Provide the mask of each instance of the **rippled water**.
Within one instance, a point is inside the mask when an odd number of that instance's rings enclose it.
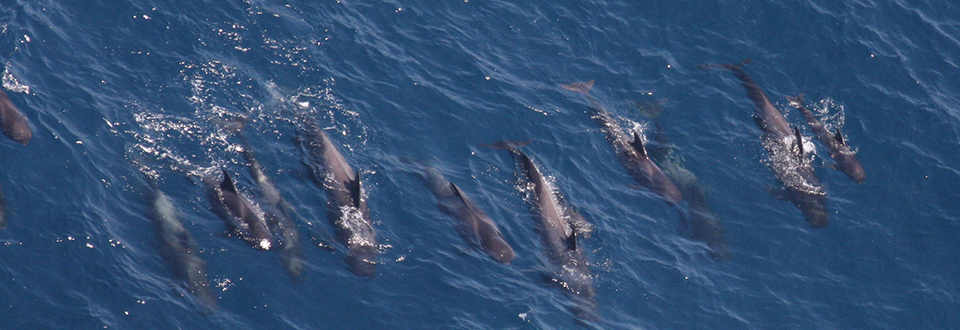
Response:
[[[461,1],[237,1],[89,2],[1,0],[0,5],[0,57],[4,90],[31,122],[34,137],[26,147],[1,137],[2,185],[10,223],[0,233],[0,329],[270,328],[327,329],[463,328],[562,329],[579,327],[564,293],[544,277],[550,273],[524,192],[517,190],[520,170],[509,153],[478,146],[500,140],[534,140],[523,148],[552,180],[567,202],[597,228],[589,238],[580,238],[593,274],[600,319],[589,327],[661,329],[960,329],[959,204],[955,201],[960,180],[960,7],[950,1],[686,1],[640,3],[628,1],[549,2]],[[826,191],[830,226],[811,230],[796,207],[770,193],[778,188],[752,117],[753,106],[737,79],[725,71],[697,69],[700,64],[735,62],[752,59],[745,69],[794,125],[804,121],[784,97],[805,93],[807,107],[843,133],[867,170],[866,182],[858,186],[836,169],[821,144],[813,162]],[[704,240],[679,229],[688,204],[676,209],[632,180],[590,114],[585,99],[559,85],[595,79],[591,94],[627,127],[650,133],[657,123],[705,192],[706,203],[721,225],[731,257],[718,263]],[[250,118],[243,132],[267,173],[295,212],[306,261],[301,280],[290,280],[280,253],[256,250],[233,235],[213,211],[199,175],[223,167],[233,175],[241,192],[262,203],[236,137],[223,129],[224,121],[239,116]],[[298,143],[299,115],[319,121],[362,177],[378,240],[380,263],[373,278],[356,277],[343,262],[344,249],[326,218],[325,193],[311,179]],[[151,216],[150,185],[139,169],[153,170],[199,249],[219,309],[205,312],[171,270]],[[471,197],[495,221],[518,256],[506,266],[464,242],[422,180],[421,163],[435,167]],[[642,116],[637,109],[663,108],[655,120]]]

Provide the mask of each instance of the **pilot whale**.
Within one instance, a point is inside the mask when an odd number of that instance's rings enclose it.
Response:
[[[179,219],[179,213],[170,198],[156,187],[156,183],[152,182],[152,217],[157,230],[157,234],[160,241],[162,254],[171,266],[174,275],[182,281],[190,293],[194,295],[203,306],[208,309],[217,309],[216,298],[211,292],[206,273],[206,262],[199,257],[197,244]]]
[[[816,118],[812,112],[803,105],[803,99],[804,95],[802,94],[795,97],[787,97],[788,101],[803,115],[811,129],[816,135],[823,145],[826,146],[832,159],[838,164],[837,168],[841,170],[858,184],[862,183],[866,175],[862,166],[856,155],[846,143],[841,132],[838,127],[834,133],[829,132],[821,121]]]
[[[13,103],[4,91],[0,89],[0,124],[5,135],[17,142],[25,145],[32,139],[32,132],[27,118]]]
[[[227,171],[222,169],[223,180],[212,188],[212,198],[217,212],[234,230],[238,235],[256,249],[265,250],[270,250],[273,246],[274,237],[269,229],[261,211],[256,208],[251,200],[237,191],[235,184]]]
[[[636,181],[664,198],[669,204],[674,205],[680,202],[683,198],[681,193],[675,184],[647,154],[642,137],[636,131],[630,136],[624,131],[610,113],[603,108],[600,104],[589,92],[595,82],[591,80],[586,82],[577,82],[560,86],[564,89],[582,94],[590,101],[590,108],[593,114],[592,116],[606,135],[618,156],[622,164],[628,172]]]
[[[7,207],[5,197],[3,193],[2,189],[0,189],[0,229],[4,229],[7,225],[7,216],[6,209]]]
[[[569,212],[548,181],[531,158],[517,148],[526,143],[501,141],[491,145],[484,146],[509,150],[519,162],[531,187],[533,197],[531,201],[534,209],[536,227],[540,236],[542,248],[549,262],[554,266],[553,281],[561,286],[573,305],[569,308],[580,320],[595,321],[599,320],[598,305],[595,297],[594,278],[589,269],[587,259],[577,241],[577,229],[570,222]]]
[[[274,225],[279,235],[279,250],[287,272],[292,279],[296,280],[301,276],[305,262],[300,244],[300,234],[293,219],[295,213],[292,207],[282,196],[279,191],[270,179],[264,172],[262,166],[256,157],[252,148],[245,138],[240,134],[240,139],[242,143],[242,153],[248,164],[250,174],[259,187],[268,224]]]
[[[720,261],[729,259],[732,254],[725,237],[725,231],[720,221],[711,209],[707,201],[707,187],[703,186],[695,175],[683,166],[683,157],[679,155],[674,144],[670,142],[658,122],[654,136],[654,140],[649,149],[651,157],[661,165],[664,171],[677,185],[684,197],[684,201],[690,206],[687,212],[681,212],[682,231],[693,238],[705,242],[709,250],[710,256],[714,259]]]
[[[360,171],[354,171],[332,141],[315,120],[301,117],[301,146],[305,155],[304,162],[311,170],[317,183],[327,192],[328,219],[334,228],[339,241],[346,246],[348,250],[345,260],[353,273],[359,276],[372,276],[376,275],[377,257],[377,235],[370,218],[369,210],[362,189]]]
[[[701,70],[715,68],[729,70],[739,79],[749,99],[753,101],[755,107],[754,118],[757,125],[764,132],[762,143],[770,156],[770,166],[783,188],[782,196],[799,208],[811,227],[820,228],[828,225],[828,212],[826,206],[826,193],[809,161],[804,157],[803,142],[798,130],[789,124],[778,109],[773,105],[755,81],[741,68],[750,60],[735,64],[722,64],[700,65]]]
[[[504,264],[509,264],[515,257],[515,252],[503,236],[495,223],[469,198],[465,195],[457,185],[446,180],[440,171],[431,167],[424,168],[429,184],[429,188],[436,198],[441,211],[458,219],[456,226],[461,236],[472,245],[481,247],[492,259]]]

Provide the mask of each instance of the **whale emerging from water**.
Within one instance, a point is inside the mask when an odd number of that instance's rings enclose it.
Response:
[[[32,139],[32,132],[27,118],[12,102],[4,91],[0,89],[0,124],[5,135],[17,142],[25,145]]]
[[[803,105],[803,99],[804,95],[801,94],[795,97],[787,97],[788,101],[803,115],[811,129],[817,136],[823,145],[827,147],[831,157],[839,165],[836,167],[846,174],[858,184],[862,183],[866,176],[865,172],[861,164],[856,155],[846,143],[838,127],[834,133],[829,132],[821,121],[816,118],[812,112]]]
[[[770,166],[777,178],[781,183],[784,189],[782,196],[799,208],[812,228],[821,228],[827,226],[829,222],[826,204],[826,193],[809,161],[804,156],[802,137],[799,134],[799,130],[789,124],[778,109],[772,104],[758,85],[742,68],[749,60],[736,64],[700,65],[701,70],[715,68],[729,70],[739,79],[748,96],[753,102],[755,107],[754,118],[758,127],[765,132],[762,142],[770,157]]]
[[[560,86],[565,89],[582,94],[590,101],[590,108],[593,113],[593,117],[607,136],[622,164],[628,172],[636,181],[664,198],[669,204],[674,205],[680,202],[683,197],[673,181],[663,172],[661,168],[648,157],[642,137],[636,132],[631,136],[624,131],[610,113],[603,108],[600,104],[589,92],[595,82],[591,80],[586,82],[577,82]]]
[[[589,269],[587,259],[577,241],[577,228],[571,223],[569,207],[566,208],[555,190],[530,157],[516,148],[526,144],[508,141],[501,141],[491,145],[484,146],[509,150],[517,158],[530,184],[533,195],[532,201],[535,212],[536,227],[539,233],[543,250],[550,263],[554,266],[553,281],[565,289],[566,294],[573,304],[570,309],[579,319],[587,321],[599,321],[598,306],[595,296],[594,278]]]
[[[431,191],[437,199],[439,208],[445,213],[458,219],[456,226],[461,236],[472,245],[481,247],[492,259],[504,264],[509,264],[515,257],[515,252],[503,236],[495,223],[470,199],[463,193],[457,185],[446,180],[440,171],[431,167],[424,167]]]
[[[238,235],[256,249],[265,250],[270,250],[273,246],[274,237],[269,229],[261,211],[256,208],[251,200],[238,192],[234,182],[226,170],[222,170],[223,178],[220,184],[212,187],[213,202],[218,214],[231,226]]]
[[[335,229],[337,237],[348,249],[345,261],[353,273],[359,276],[374,276],[376,272],[378,247],[376,232],[371,221],[366,199],[363,193],[359,171],[354,171],[332,141],[315,120],[301,118],[301,144],[306,156],[304,162],[312,171],[317,182],[327,193],[328,219]]]

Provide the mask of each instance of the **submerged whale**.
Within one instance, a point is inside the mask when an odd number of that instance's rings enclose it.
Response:
[[[429,188],[436,198],[440,209],[445,213],[454,217],[458,220],[456,227],[461,236],[471,245],[478,246],[493,259],[504,264],[508,264],[515,258],[515,252],[503,236],[495,223],[470,199],[454,183],[447,181],[439,170],[431,167],[424,167],[429,184]]]
[[[235,233],[256,249],[267,250],[272,249],[274,239],[272,233],[269,229],[261,211],[256,208],[251,200],[238,192],[234,182],[226,170],[222,170],[223,179],[218,186],[208,182],[212,189],[211,193],[215,210],[233,229]]]
[[[345,260],[353,273],[359,276],[372,276],[376,275],[377,255],[377,236],[371,220],[365,197],[363,193],[359,171],[354,171],[326,133],[322,129],[316,121],[301,117],[301,145],[305,155],[304,163],[311,169],[318,184],[327,192],[328,219],[333,227],[340,242],[346,246],[348,250]]]
[[[1,188],[0,190],[0,229],[4,229],[7,225],[7,215],[6,208],[7,208],[5,196]]]
[[[729,259],[731,252],[726,240],[725,230],[707,202],[707,187],[703,186],[695,175],[683,166],[683,157],[676,152],[676,147],[667,138],[660,125],[656,123],[656,131],[654,135],[655,143],[651,143],[649,149],[651,157],[662,166],[664,173],[676,183],[689,207],[688,212],[682,213],[681,221],[683,222],[681,228],[684,233],[707,244],[710,256],[719,261]]]
[[[787,97],[790,104],[800,111],[810,127],[824,146],[828,149],[831,157],[837,163],[837,167],[846,174],[858,184],[862,183],[866,175],[862,166],[856,155],[846,143],[838,127],[834,133],[829,132],[821,121],[816,118],[812,112],[803,105],[803,99],[804,95],[801,94],[795,97]]]
[[[178,218],[179,213],[170,198],[156,187],[154,182],[152,193],[152,214],[161,246],[162,254],[170,265],[174,275],[182,281],[188,291],[195,296],[206,309],[217,309],[216,298],[211,292],[206,273],[206,262],[199,257],[197,244]]]
[[[748,96],[753,102],[755,107],[754,118],[758,127],[764,131],[762,143],[770,156],[770,166],[777,178],[781,183],[784,190],[782,196],[799,208],[812,228],[823,228],[829,223],[826,205],[826,194],[810,162],[804,155],[802,138],[799,134],[799,130],[789,124],[780,112],[770,101],[758,85],[742,68],[748,61],[737,64],[701,65],[701,69],[719,68],[731,71],[740,81]]]
[[[248,164],[250,174],[259,187],[261,196],[263,200],[264,213],[269,225],[274,225],[275,231],[279,233],[279,250],[287,272],[290,277],[295,280],[301,276],[305,262],[300,242],[300,234],[293,219],[294,213],[292,206],[284,199],[276,187],[266,175],[251,146],[242,135],[238,134],[242,143],[242,153]]]
[[[32,139],[32,132],[27,118],[18,109],[3,90],[0,90],[0,124],[5,135],[17,142],[25,145]]]
[[[608,138],[623,165],[628,172],[636,181],[664,198],[669,204],[674,205],[680,202],[683,197],[676,185],[662,170],[657,164],[648,157],[642,137],[636,132],[631,136],[624,131],[610,113],[603,108],[600,104],[589,92],[595,82],[591,80],[586,82],[578,82],[560,86],[565,89],[582,94],[590,101],[590,107],[592,115]]]
[[[540,171],[532,159],[516,148],[525,143],[501,141],[494,144],[485,146],[509,150],[518,160],[532,189],[532,201],[535,212],[536,227],[541,239],[543,251],[550,263],[554,266],[553,281],[561,286],[573,305],[569,308],[581,321],[599,321],[598,306],[595,296],[594,281],[585,256],[577,241],[577,229],[570,222],[569,212],[560,199],[559,195]]]

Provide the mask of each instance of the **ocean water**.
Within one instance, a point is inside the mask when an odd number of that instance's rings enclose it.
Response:
[[[551,178],[568,203],[597,228],[591,237],[579,238],[593,272],[599,318],[585,327],[620,329],[960,329],[960,202],[960,5],[945,0],[763,1],[284,1],[46,1],[0,0],[0,63],[4,64],[3,89],[31,122],[34,136],[27,146],[0,137],[1,180],[9,225],[0,231],[0,329],[581,329],[562,290],[544,278],[550,273],[520,181],[520,169],[508,152],[479,146],[501,140],[533,140],[523,148]],[[831,224],[812,230],[796,207],[770,193],[778,188],[752,117],[753,107],[736,78],[726,71],[697,69],[700,64],[750,60],[745,69],[794,125],[804,120],[784,98],[805,92],[806,105],[842,131],[866,169],[867,179],[859,186],[836,169],[819,142],[814,166],[827,192]],[[657,123],[705,191],[706,201],[723,228],[731,257],[716,262],[705,242],[680,230],[681,212],[647,189],[637,188],[588,112],[588,101],[559,85],[595,79],[592,94],[628,128],[650,135]],[[233,235],[212,210],[199,175],[221,167],[232,173],[242,193],[261,203],[236,138],[223,128],[225,119],[249,117],[243,132],[270,178],[295,212],[306,263],[300,280],[290,280],[279,253],[256,250]],[[311,179],[299,145],[297,116],[316,119],[339,145],[346,159],[359,170],[379,242],[377,274],[371,278],[354,276],[343,261],[344,251],[326,218],[325,193]],[[150,183],[140,171],[145,168],[158,174],[157,188],[169,195],[205,264],[217,310],[205,310],[170,269],[150,213]],[[463,241],[422,180],[423,163],[436,168],[473,199],[496,222],[518,256],[503,266]],[[655,120],[641,116],[637,106],[664,110]]]

